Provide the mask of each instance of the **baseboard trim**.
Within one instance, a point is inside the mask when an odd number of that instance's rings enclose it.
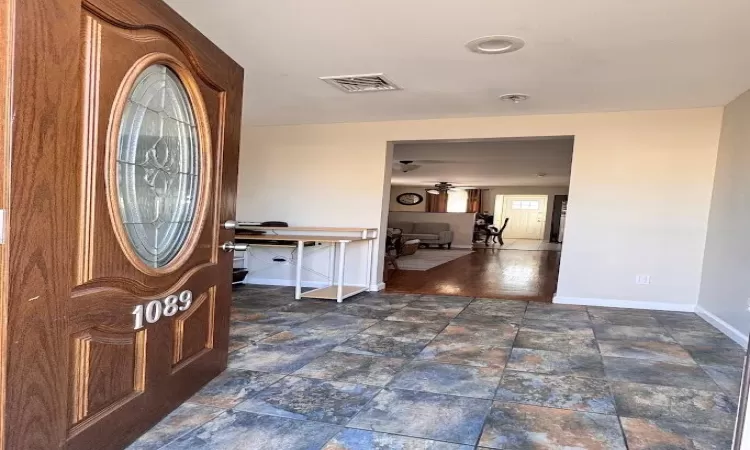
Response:
[[[553,299],[553,303],[560,304],[594,306],[606,307],[627,308],[683,312],[695,312],[695,305],[658,302],[630,301],[626,300],[589,298],[568,297],[556,296]]]
[[[717,316],[698,305],[695,309],[696,314],[717,328],[734,341],[747,349],[748,341],[748,335],[744,334]]]
[[[379,282],[381,283],[373,284],[371,285],[369,291],[374,292],[385,290],[386,286],[387,285],[383,282]]]

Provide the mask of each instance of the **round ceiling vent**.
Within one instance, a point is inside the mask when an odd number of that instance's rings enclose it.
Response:
[[[519,38],[511,36],[494,35],[477,38],[467,43],[466,46],[472,52],[483,54],[500,54],[513,52],[522,48],[526,44],[523,40]]]

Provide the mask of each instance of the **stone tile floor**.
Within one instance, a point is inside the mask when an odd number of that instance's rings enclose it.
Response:
[[[464,449],[730,449],[744,350],[695,314],[571,306],[471,298],[372,293],[357,296],[340,303],[310,300],[294,301],[290,288],[246,286],[234,291],[229,369],[132,445],[131,449],[308,449],[343,450],[368,449],[433,450]]]

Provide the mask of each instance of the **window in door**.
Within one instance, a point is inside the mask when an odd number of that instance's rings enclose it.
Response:
[[[533,200],[514,200],[511,205],[511,209],[518,210],[539,210],[539,201]]]
[[[138,77],[128,98],[120,127],[119,145],[116,164],[117,191],[119,215],[127,237],[136,255],[149,267],[160,268],[171,262],[183,248],[194,222],[200,191],[200,151],[196,120],[188,93],[177,74],[166,65],[154,64],[143,71]]]

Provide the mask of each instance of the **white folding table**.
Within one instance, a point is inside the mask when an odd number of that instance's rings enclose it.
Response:
[[[244,240],[263,241],[287,241],[296,242],[297,254],[296,258],[295,291],[295,299],[307,298],[324,299],[334,299],[341,303],[344,299],[368,290],[371,285],[374,242],[377,236],[377,230],[366,228],[320,228],[298,227],[241,227],[245,230],[258,230],[273,234],[264,234],[260,235],[237,233],[236,237]],[[330,286],[302,292],[302,275],[305,244],[310,242],[317,243],[327,243],[333,246],[333,250],[330,254],[329,273]],[[366,280],[365,286],[349,285],[344,284],[347,244],[362,241],[367,242],[367,251],[365,255]]]

